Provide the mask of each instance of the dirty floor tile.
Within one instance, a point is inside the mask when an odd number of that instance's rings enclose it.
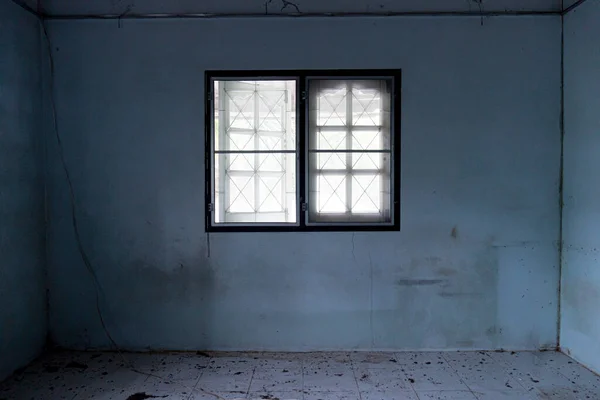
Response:
[[[418,394],[420,400],[478,400],[473,393],[469,391],[419,391]]]
[[[563,354],[552,352],[478,352],[404,352],[268,353],[232,352],[145,353],[62,352],[47,354],[19,373],[0,384],[0,400],[81,400],[88,399],[111,400],[131,400],[141,398],[163,398],[175,400],[224,400],[249,399],[272,400],[544,400],[600,400],[600,377]]]

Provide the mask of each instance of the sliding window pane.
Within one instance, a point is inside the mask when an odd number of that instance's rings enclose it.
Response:
[[[297,224],[297,186],[296,105],[296,81],[268,80],[221,80],[214,82],[213,177],[214,224],[245,224],[249,223],[266,224]]]
[[[392,223],[392,196],[391,183],[392,179],[391,104],[391,80],[383,79],[343,80],[331,79],[309,79],[308,124],[308,139],[309,151],[308,164],[309,204],[308,223]]]

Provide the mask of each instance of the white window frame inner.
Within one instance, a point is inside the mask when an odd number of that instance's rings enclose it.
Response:
[[[394,152],[394,109],[395,105],[394,92],[394,77],[380,76],[367,77],[363,76],[308,76],[306,82],[308,97],[305,107],[307,145],[306,150],[306,170],[305,174],[307,193],[308,211],[305,215],[305,222],[307,226],[339,226],[343,225],[356,226],[394,226],[394,190],[400,190],[394,187]],[[344,203],[347,210],[343,213],[332,213],[322,212],[317,209],[319,193],[311,189],[316,183],[310,181],[318,179],[319,175],[330,173],[339,174],[341,170],[317,170],[311,161],[311,156],[325,153],[345,153],[346,170]],[[366,127],[354,125],[353,121],[352,98],[352,81],[388,81],[389,107],[387,118],[383,117],[380,124]],[[316,114],[311,108],[319,94],[317,90],[311,91],[311,81],[346,81],[346,89],[348,94],[345,98],[345,121],[343,126],[319,126],[316,120]],[[379,187],[383,189],[380,199],[379,209],[390,214],[378,218],[373,214],[361,214],[352,212],[352,186],[354,174],[375,174],[379,180]],[[378,150],[357,150],[353,148],[353,130],[367,129],[371,130],[375,128],[382,134],[382,141],[388,134],[389,147]],[[344,150],[318,150],[310,143],[316,136],[318,130],[328,130],[345,131],[346,135]],[[380,154],[381,169],[375,169],[355,170],[353,166],[353,155],[366,153]],[[384,91],[380,97],[380,109],[384,110],[383,103]]]
[[[298,111],[299,81],[298,77],[242,77],[213,77],[210,82],[212,89],[210,93],[211,101],[210,117],[212,121],[210,158],[211,156],[211,201],[212,206],[210,221],[211,226],[245,227],[252,226],[264,227],[295,226],[300,226],[300,210],[298,206],[300,197],[299,188],[299,142],[299,115]],[[285,104],[291,102],[294,106],[293,113],[286,112],[287,107],[283,107],[281,117],[282,131],[272,133],[281,139],[282,145],[281,150],[260,150],[260,135],[270,135],[259,130],[259,91],[255,89],[252,95],[254,104],[253,117],[253,132],[248,130],[247,134],[254,136],[254,150],[242,150],[232,149],[228,137],[229,120],[230,114],[228,96],[226,91],[243,85],[243,82],[259,82],[261,81],[287,81],[294,82],[296,98],[292,99],[290,91],[286,89],[283,95]],[[232,205],[230,197],[231,185],[229,177],[236,176],[244,176],[252,174],[254,189],[254,196],[253,203],[255,208],[253,212],[227,212],[228,208]],[[260,212],[260,177],[282,173],[281,193],[282,209],[278,211],[268,212]],[[244,154],[254,156],[253,165],[254,171],[234,171],[227,169],[232,157]],[[282,170],[273,172],[265,171],[259,171],[260,156],[274,154],[282,155]],[[295,216],[295,222],[263,222],[257,221],[262,216],[270,214],[287,214],[290,207]],[[288,150],[286,143],[288,130],[295,128],[296,132],[292,150]],[[218,174],[219,202],[216,201],[217,186],[215,180],[217,169],[215,168],[216,160],[221,154],[225,160],[218,163]],[[287,188],[295,184],[295,195],[293,204],[288,203],[288,193]],[[218,148],[214,122],[216,109],[219,113],[218,140]],[[291,165],[295,169],[292,182],[288,182],[287,168]],[[215,89],[217,82],[222,83],[218,85],[218,104],[215,104]],[[295,125],[292,121],[292,114],[295,114]],[[246,220],[253,217],[254,221]],[[294,158],[285,156],[291,154]],[[291,158],[293,162],[287,162]]]

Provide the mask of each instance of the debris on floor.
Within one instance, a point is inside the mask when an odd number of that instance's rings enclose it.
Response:
[[[88,366],[79,362],[71,361],[64,367],[69,368],[71,368],[84,370],[88,368]]]
[[[258,400],[345,400],[378,399],[427,400],[435,399],[478,400],[512,399],[517,400],[600,400],[600,378],[565,355],[554,352],[462,352],[413,352],[261,353],[124,353],[125,362],[115,362],[111,353],[60,352],[48,354],[0,385],[0,400],[146,400],[150,399],[217,400],[249,399]]]
[[[140,393],[136,393],[128,397],[127,400],[143,400],[153,398],[166,398],[167,396],[168,395],[158,396],[151,395],[141,392]]]

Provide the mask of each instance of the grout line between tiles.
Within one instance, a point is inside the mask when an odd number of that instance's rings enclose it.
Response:
[[[200,373],[192,390],[188,398],[188,400],[193,400],[192,397],[194,396],[194,392],[195,392],[201,378],[204,374],[206,369],[210,367],[209,366],[213,359],[211,356],[208,360],[207,365],[200,369]]]
[[[551,370],[556,381],[560,377],[560,388],[565,390],[570,389],[578,389],[580,394],[583,399],[587,393],[593,398],[598,398],[593,394],[599,391],[592,386],[588,386],[587,375],[582,378],[586,378],[586,381],[576,382],[572,382],[568,375],[576,373],[587,373],[587,369],[579,363],[558,352],[548,352],[551,354],[542,354],[539,352],[524,352],[524,358],[521,358],[519,353],[516,357],[509,356],[510,352],[502,355],[497,355],[492,351],[478,351],[477,354],[467,354],[459,353],[465,357],[457,356],[449,352],[444,352],[440,353],[440,361],[442,360],[448,364],[448,374],[454,373],[459,377],[461,384],[467,387],[461,389],[455,388],[451,388],[444,384],[437,389],[425,389],[422,391],[417,391],[416,386],[408,385],[402,390],[406,390],[407,395],[412,390],[416,399],[423,399],[434,392],[441,391],[441,392],[448,391],[449,396],[454,391],[464,390],[465,395],[467,391],[475,398],[481,399],[482,393],[489,395],[496,399],[493,394],[506,390],[499,386],[489,387],[485,386],[479,388],[478,373],[472,372],[476,374],[473,389],[463,377],[471,378],[471,372],[461,369],[460,365],[468,362],[468,367],[477,367],[485,372],[481,372],[484,379],[490,379],[494,376],[494,383],[501,383],[497,379],[499,375],[504,375],[510,372],[517,375],[511,376],[507,376],[513,383],[514,392],[517,397],[522,393],[523,397],[530,396],[526,399],[534,398],[541,393],[539,387],[529,385],[526,376],[530,373],[534,375],[542,370],[550,372]],[[121,378],[117,379],[117,383],[111,385],[110,381],[103,381],[101,388],[106,390],[105,395],[114,396],[117,392],[113,390],[114,385],[119,389],[121,384],[126,390],[143,389],[139,385],[143,382],[152,382],[156,379],[161,380],[161,376],[153,377],[147,375],[137,378],[134,380],[125,382],[122,375],[131,369],[113,364],[107,364],[105,358],[100,364],[96,365],[97,361],[91,361],[90,367],[84,374],[87,380],[95,378],[93,376],[96,372],[110,370],[111,376],[107,377],[112,379],[112,374],[121,375]],[[199,388],[202,384],[202,377],[206,375],[210,377],[206,370],[214,360],[213,358],[206,358],[200,361],[195,358],[190,358],[194,361],[173,361],[173,365],[167,362],[167,367],[162,367],[160,372],[156,373],[162,375],[170,372],[177,373],[182,372],[178,367],[178,363],[184,364],[189,362],[190,367],[194,370],[195,379],[188,380],[189,386],[183,385],[183,387],[192,388]],[[361,361],[344,353],[345,356],[343,362],[345,367],[350,366],[352,370],[358,395],[352,393],[353,399],[367,399],[371,394],[386,396],[382,392],[362,387],[359,379],[363,370]],[[39,365],[34,365],[28,373],[28,378],[32,377],[36,380],[36,374],[43,374],[46,380],[50,380],[55,375],[49,375],[45,368],[48,365],[65,365],[68,360],[89,364],[90,360],[79,357],[81,353],[73,353],[73,358],[68,353],[66,357],[51,358],[40,361]],[[302,386],[302,394],[295,393],[291,398],[299,400],[308,400],[310,393],[306,392],[304,375],[314,359],[310,357],[305,358],[295,358],[299,363]],[[79,400],[87,399],[91,392],[86,389],[79,389],[81,384],[72,382],[66,387],[73,386],[69,391],[62,390],[60,398],[67,400]],[[326,396],[321,398],[331,399],[339,395],[351,387],[351,383],[344,379],[349,386],[340,386],[330,390],[322,389],[318,386],[314,388],[313,395]],[[406,371],[410,371],[410,365],[402,361],[402,352],[387,352],[386,356],[393,355],[404,369],[403,374],[399,372],[393,374],[394,378],[407,381]],[[260,375],[255,373],[261,369],[260,365],[255,365],[248,368],[248,373],[251,368],[253,370],[249,380],[249,387],[246,393],[246,398],[252,398],[253,394],[259,391],[253,391],[252,387],[255,378],[259,384],[260,379]],[[159,360],[165,360],[160,357],[152,357],[151,360],[143,359],[131,360],[134,368],[151,368]],[[179,388],[174,388],[172,396],[182,396],[177,398],[190,400],[195,399],[197,395],[194,391],[188,395],[183,394]],[[326,354],[324,358],[318,358],[317,361],[328,360],[333,362],[333,358]],[[160,391],[159,395],[165,394],[172,389],[164,387]],[[334,365],[341,366],[339,356],[343,353],[339,352]],[[369,359],[365,368],[370,370],[372,364]],[[276,391],[287,392],[294,392],[297,390],[283,390],[276,390]],[[195,364],[199,364],[195,367],[204,366],[197,371],[193,368]],[[481,368],[477,365],[481,360],[485,366]],[[236,395],[231,394],[231,396],[243,398],[244,394]],[[18,397],[9,395],[8,398],[27,398],[24,396]],[[147,389],[158,389],[151,385],[147,385]],[[562,382],[563,378],[573,384],[571,386],[566,382]],[[542,385],[546,382],[553,383],[546,377]],[[6,397],[0,390],[0,398]],[[59,398],[55,391],[53,398]],[[572,360],[572,365],[565,363]],[[428,368],[436,369],[434,365]],[[172,382],[174,381],[162,376]],[[22,383],[26,385],[27,380]],[[44,385],[46,381],[40,382]],[[203,398],[201,394],[198,399]],[[346,391],[347,396],[350,391]],[[218,400],[218,396],[213,400]],[[382,366],[381,368],[390,368]],[[554,396],[560,396],[558,393]],[[558,376],[554,375],[557,372]],[[100,394],[93,394],[97,396]]]
[[[304,375],[304,357],[302,357],[300,358],[301,370],[301,390],[300,397],[303,399],[301,400],[305,400],[305,394]]]
[[[539,365],[551,370],[557,373],[569,381],[571,380],[568,377],[562,374],[558,368],[551,366],[544,366],[544,361],[538,356],[539,352],[535,351],[531,351],[533,356],[539,363]],[[511,362],[500,362],[495,360],[500,366],[507,368],[512,368],[518,372],[523,375],[530,375],[529,368],[525,370],[516,367],[518,366]],[[520,379],[512,378],[523,388],[523,392],[530,393],[534,390],[527,389],[521,382]],[[535,393],[539,395],[543,394],[538,387],[534,387]],[[520,353],[525,353],[524,351]]]
[[[362,394],[360,390],[359,383],[358,385],[357,370],[356,372],[354,361],[351,356],[349,356],[350,362],[351,367],[355,382],[359,399],[362,400]]]
[[[417,399],[418,400],[420,400],[420,397],[414,386],[408,379],[408,377],[405,371],[402,370],[404,369],[401,365],[400,370],[404,375],[405,380],[413,391]],[[400,353],[399,352],[395,352],[393,353],[396,360],[400,360],[401,358],[399,357]]]
[[[578,362],[572,358],[563,353],[559,351],[555,351],[558,356],[563,355],[567,357],[578,365],[591,372],[595,375],[597,375],[596,373],[588,368],[584,365]],[[571,378],[568,377],[568,376],[561,372],[560,368],[553,366],[548,367],[551,368],[561,376],[565,378],[569,382],[573,383]],[[534,352],[534,356],[540,361],[541,365],[545,365],[543,360],[538,356],[539,352]]]
[[[459,374],[457,369],[450,363],[446,357],[446,353],[445,352],[441,352],[442,357],[445,361],[448,366],[452,369],[459,378],[461,382],[462,383],[466,386],[472,395],[477,399],[479,399],[479,398],[475,393],[472,388],[468,385],[461,375]]]
[[[492,357],[490,352],[484,352],[484,354],[488,357],[497,365],[505,371],[509,378],[510,378],[519,385],[523,390],[523,392],[529,393],[528,389],[521,383],[520,379],[518,379],[514,377],[509,373],[512,372],[508,369],[511,367],[516,369],[515,365],[509,364],[505,363],[507,362],[500,362],[493,357]],[[521,371],[517,369],[518,372],[522,372]]]
[[[254,377],[256,369],[256,367],[255,365],[252,369],[252,373],[248,387],[248,388],[246,392],[246,398],[250,398],[250,390],[252,386],[252,384]]]

